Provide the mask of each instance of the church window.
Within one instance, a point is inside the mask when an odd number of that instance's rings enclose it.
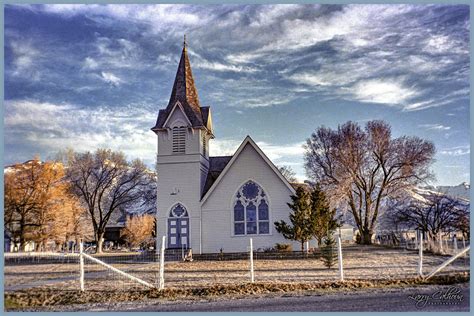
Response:
[[[186,127],[174,127],[172,130],[172,152],[175,154],[184,154],[185,152],[186,131]]]
[[[234,211],[234,235],[246,235],[269,234],[270,232],[269,219],[269,212],[268,199],[259,185],[252,181],[248,181],[240,188],[235,197]]]

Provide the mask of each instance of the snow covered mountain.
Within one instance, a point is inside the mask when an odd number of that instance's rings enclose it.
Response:
[[[449,196],[458,198],[470,201],[470,184],[466,182],[464,182],[460,184],[455,186],[428,186],[420,189],[423,189],[438,192]]]

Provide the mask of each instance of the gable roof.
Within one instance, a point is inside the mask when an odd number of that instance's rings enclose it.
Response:
[[[246,136],[246,137],[230,160],[226,164],[224,168],[210,186],[209,189],[204,192],[204,195],[201,200],[201,203],[204,203],[212,193],[222,179],[236,160],[247,144],[251,145],[255,150],[261,157],[269,166],[286,186],[292,194],[295,194],[295,190],[291,184],[288,181],[281,173],[278,169],[264,153],[252,139],[250,136]]]
[[[234,156],[218,156],[214,157],[209,157],[209,169],[206,180],[201,197],[203,197],[211,187],[212,185],[219,176],[229,162],[232,158]]]
[[[152,130],[156,131],[164,128],[164,125],[174,106],[179,101],[192,126],[198,128],[207,127],[207,120],[209,111],[209,107],[203,112],[200,105],[197,90],[195,85],[185,43],[183,48],[175,79],[170,98],[167,108],[159,111],[156,123]]]

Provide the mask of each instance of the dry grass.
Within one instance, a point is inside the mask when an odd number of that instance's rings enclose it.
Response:
[[[18,311],[32,309],[37,311],[37,307],[97,303],[106,303],[155,299],[167,300],[221,297],[233,298],[248,295],[265,295],[291,292],[295,293],[326,293],[330,291],[343,291],[370,288],[404,287],[431,284],[455,284],[468,282],[470,276],[466,273],[450,276],[439,276],[426,281],[416,278],[401,280],[381,280],[367,281],[355,280],[340,282],[331,281],[307,283],[247,283],[231,285],[216,285],[208,287],[184,288],[170,288],[163,290],[134,290],[113,292],[96,290],[83,292],[78,291],[51,289],[34,289],[5,293],[5,307],[7,311]]]
[[[357,251],[352,251],[350,246],[343,251],[344,263],[344,274],[346,279],[355,280],[403,280],[417,277],[418,256],[416,252],[368,246]],[[229,285],[244,284],[250,280],[248,260],[230,261],[166,262],[165,267],[165,282],[167,288],[185,288],[208,287],[216,285]],[[5,290],[19,290],[34,287],[50,289],[77,290],[79,286],[78,280],[79,276],[78,264],[40,264],[42,265],[5,266]],[[260,260],[257,253],[254,265],[256,282],[273,283],[295,283],[299,284],[330,281],[338,280],[338,273],[337,266],[329,270],[323,266],[322,262],[318,258],[293,260]],[[85,278],[86,290],[115,291],[123,290],[128,291],[132,288],[143,290],[143,286],[135,284],[125,278],[107,270],[101,266],[86,260],[86,271]],[[120,263],[113,266],[151,283],[156,284],[158,279],[159,263]],[[424,259],[424,273],[428,273],[444,261],[446,257],[425,254]],[[445,269],[444,274],[469,270],[469,258],[460,258]]]

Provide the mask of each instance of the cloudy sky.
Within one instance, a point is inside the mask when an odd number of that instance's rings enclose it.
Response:
[[[187,34],[189,55],[201,103],[212,107],[216,139],[211,142],[211,156],[232,154],[246,135],[251,135],[276,165],[290,165],[301,179],[305,179],[302,144],[316,128],[322,125],[334,128],[350,119],[363,125],[370,119],[384,119],[392,125],[393,136],[416,135],[433,141],[437,147],[436,162],[433,166],[437,179],[435,184],[452,185],[469,180],[469,6],[411,5],[45,5],[7,5],[5,9],[5,106],[4,117],[5,139],[5,164],[24,161],[39,153],[42,158],[51,158],[59,150],[68,146],[82,152],[103,146],[124,151],[129,158],[139,157],[152,167],[156,148],[155,136],[151,130],[159,109],[167,106],[182,46],[183,34]]]

